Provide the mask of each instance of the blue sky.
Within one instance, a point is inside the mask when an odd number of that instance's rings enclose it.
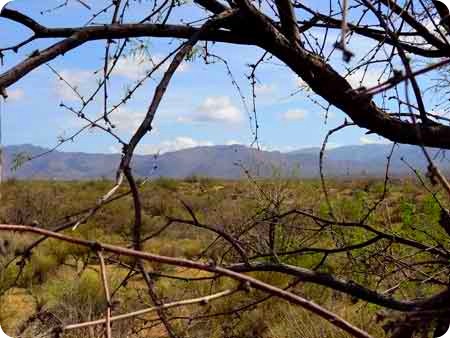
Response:
[[[143,139],[139,153],[175,150],[191,146],[236,143],[249,144],[253,141],[248,115],[237,90],[232,84],[223,64],[219,63],[206,66],[201,58],[194,61],[184,63],[172,81],[154,122],[155,130]],[[299,80],[275,59],[271,59],[258,70],[257,109],[260,127],[259,140],[263,147],[272,150],[289,151],[295,149],[321,145],[327,131],[343,122],[345,115],[333,108],[325,124],[323,108],[312,102],[307,92],[292,96],[299,88]],[[59,136],[68,137],[84,123],[58,104],[62,102],[75,108],[80,105],[70,90],[45,65],[17,83],[9,89],[10,98],[2,104],[3,126],[3,144],[30,143],[50,148],[56,144]],[[82,95],[88,95],[95,87],[96,76],[93,72],[103,67],[104,42],[92,42],[51,62],[51,66],[58,70],[63,77],[78,87]],[[65,8],[42,16],[41,11],[58,5],[61,1],[48,1],[16,0],[8,4],[9,8],[22,10],[43,24],[51,26],[83,25],[92,14],[74,0]],[[210,51],[226,58],[238,84],[246,98],[251,113],[251,86],[246,76],[250,71],[248,64],[252,63],[263,54],[258,48],[217,44]],[[155,85],[162,72],[141,88],[127,105],[111,115],[111,119],[117,126],[117,133],[126,140],[137,127],[150,102]],[[110,86],[111,105],[120,100],[126,89],[144,73],[149,57],[136,53],[120,60]],[[100,131],[90,130],[62,146],[59,150],[108,153],[118,151],[120,147],[114,139]],[[333,137],[330,144],[334,146],[385,141],[373,136],[366,136],[364,130],[351,128]],[[29,33],[22,27],[0,18],[0,40],[3,46],[19,40]],[[146,42],[153,60],[159,61],[168,51],[180,42],[168,39],[152,39]],[[16,55],[7,53],[2,72],[18,62],[35,49],[47,46],[51,41],[38,41]],[[192,4],[178,10],[171,22],[177,24],[177,18],[187,17],[195,19],[202,16],[202,12]],[[354,40],[350,46],[357,56],[372,46],[364,40]],[[138,18],[141,11],[150,6],[146,0],[140,4],[136,3],[133,11],[128,17],[130,22]],[[102,110],[100,102],[96,102],[86,111],[90,117],[98,116]],[[374,84],[377,74],[370,73],[365,84]],[[99,8],[103,1],[88,1],[94,8]],[[330,38],[330,46],[338,36],[337,32]],[[355,83],[360,74],[351,79]],[[342,64],[342,60],[335,60],[337,65]],[[103,22],[110,20],[106,15]]]

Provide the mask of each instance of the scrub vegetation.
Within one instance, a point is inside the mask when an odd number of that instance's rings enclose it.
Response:
[[[397,320],[398,313],[385,311],[382,306],[357,298],[357,294],[330,289],[331,274],[344,281],[348,288],[358,285],[399,300],[423,299],[445,289],[448,277],[445,261],[423,250],[399,244],[395,240],[383,239],[353,249],[331,252],[331,248],[356,246],[374,237],[367,231],[334,227],[325,228],[321,222],[300,214],[282,215],[293,210],[302,210],[321,218],[329,218],[329,208],[321,193],[321,181],[285,179],[227,181],[198,177],[191,177],[183,181],[162,178],[147,182],[142,186],[143,232],[142,250],[169,257],[180,257],[206,263],[232,267],[240,259],[230,244],[206,227],[218,227],[237,238],[255,267],[261,264],[294,266],[318,275],[309,279],[303,275],[256,269],[249,275],[298,295],[303,295],[377,337],[389,337],[389,323]],[[56,326],[102,319],[107,307],[104,295],[98,257],[92,250],[49,238],[32,248],[37,236],[15,233],[3,237],[0,282],[1,305],[0,324],[11,336],[34,337],[44,334]],[[166,310],[165,314],[174,331],[184,336],[237,337],[305,337],[312,338],[349,336],[325,321],[276,297],[271,297],[249,286],[244,288],[233,280],[203,271],[151,262],[145,264],[145,269],[153,279],[155,292],[164,303],[200,297],[227,289],[235,290],[230,296]],[[383,194],[384,199],[367,222],[377,230],[435,248],[441,244],[443,249],[450,247],[441,226],[441,210],[436,200],[440,194],[433,195],[412,179],[395,180],[385,193],[383,180],[336,180],[327,183],[334,217],[345,222],[359,222]],[[1,223],[33,225],[51,229],[73,211],[89,208],[100,193],[112,184],[108,181],[75,182],[19,181],[9,180],[2,185]],[[141,274],[134,271],[132,259],[121,259],[114,254],[106,256],[106,269],[110,291],[113,316],[151,307],[146,284]],[[133,219],[132,198],[128,195],[112,202],[76,230],[66,229],[63,234],[123,246],[131,241],[130,225]],[[154,311],[149,313],[112,323],[113,335],[117,337],[163,337],[168,333]],[[96,337],[104,331],[103,325],[66,332],[64,337]],[[191,225],[193,215],[204,227]],[[128,193],[124,188],[117,195]]]

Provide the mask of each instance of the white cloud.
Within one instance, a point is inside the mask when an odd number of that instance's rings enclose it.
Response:
[[[234,145],[243,145],[243,143],[239,141],[235,140],[230,140],[226,142],[225,145],[229,145],[227,146]]]
[[[255,94],[258,95],[265,95],[272,94],[274,93],[276,88],[275,85],[263,84],[257,84],[255,87]]]
[[[298,109],[292,109],[294,110],[289,110],[282,114],[282,118],[285,120],[290,121],[299,120],[303,120],[306,116],[306,112],[302,110]]]
[[[296,75],[294,75],[294,85],[300,89],[307,91],[309,91],[311,90],[308,84],[300,77]]]
[[[421,23],[424,27],[428,29],[428,31],[438,39],[445,43],[445,42],[446,41],[442,40],[442,36],[446,34],[439,22],[434,22],[431,20],[427,19]],[[411,44],[416,44],[421,45],[422,49],[424,44],[425,45],[430,46],[426,40],[422,37],[419,35],[409,35],[407,36],[401,36],[400,39],[403,43],[404,42]],[[438,30],[438,28],[441,32],[441,35]]]
[[[378,72],[372,69],[366,72],[360,68],[345,78],[350,83],[353,88],[358,88],[362,86],[368,88],[373,87],[387,80],[385,73]]]
[[[178,118],[178,122],[200,122],[221,123],[234,124],[242,122],[244,118],[242,113],[233,103],[229,97],[223,96],[212,96],[206,98],[197,108],[195,113],[190,116],[182,117]]]
[[[148,59],[144,57],[138,57],[128,56],[120,58],[117,62],[112,74],[128,78],[129,79],[136,80],[144,77],[147,71],[152,68],[152,63]]]
[[[115,125],[117,130],[125,132],[134,132],[139,126],[145,117],[145,111],[136,111],[127,109],[127,108],[122,107],[111,113],[110,118],[111,122]]]
[[[8,96],[7,100],[13,102],[22,100],[25,96],[25,94],[24,90],[20,89],[14,89],[6,92]]]
[[[155,65],[159,64],[164,58],[162,55],[156,55],[151,57],[144,54],[138,55],[130,55],[123,57],[118,60],[114,69],[113,74],[133,80],[139,80],[145,77],[147,73],[153,69]],[[184,62],[178,67],[177,72],[183,72],[189,70],[189,63]],[[162,72],[166,71],[169,65],[171,60],[170,59],[162,65],[158,71]]]
[[[375,137],[363,136],[360,138],[360,142],[363,144],[387,144],[391,143],[390,141],[381,137],[377,136]]]
[[[84,70],[70,70],[66,69],[59,72],[59,75],[73,87],[78,93],[82,95],[86,93],[86,90],[92,89],[97,82],[92,72]],[[62,99],[69,101],[79,101],[80,99],[76,93],[62,80],[56,78],[55,83],[56,94]]]
[[[326,149],[333,149],[337,148],[342,147],[342,145],[338,143],[332,142],[328,142],[326,146]]]
[[[158,144],[145,144],[139,145],[137,149],[137,153],[142,154],[152,154],[169,152],[174,151],[202,146],[210,146],[215,145],[209,141],[195,140],[189,137],[177,137],[172,140],[163,141]]]

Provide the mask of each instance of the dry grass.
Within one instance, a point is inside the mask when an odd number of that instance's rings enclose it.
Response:
[[[37,311],[49,311],[66,323],[102,318],[105,306],[98,266],[89,251],[54,241],[47,241],[34,250],[15,286],[13,282],[20,269],[15,263],[0,271],[0,290],[1,294],[0,323],[12,336],[19,326]],[[179,201],[185,200],[197,214],[200,221],[236,234],[251,215],[257,213],[268,204],[260,189],[266,191],[272,199],[282,199],[281,211],[296,208],[312,210],[319,214],[327,215],[326,205],[320,193],[320,185],[318,181],[268,180],[260,181],[258,188],[251,182],[218,181],[196,178],[184,181],[161,179],[145,186],[142,191],[145,235],[153,233],[165,225],[165,216],[189,217]],[[173,321],[176,328],[192,336],[255,338],[345,338],[344,334],[305,311],[273,299],[245,311],[239,316],[220,316],[198,320],[187,320],[196,316],[230,311],[265,296],[253,290],[250,294],[242,293],[204,307],[192,306],[176,311],[169,311],[170,316],[181,316],[187,319]],[[109,181],[95,182],[9,182],[2,186],[2,195],[7,197],[0,207],[0,220],[5,223],[26,224],[36,221],[43,226],[49,228],[65,215],[90,206],[111,186]],[[393,185],[372,221],[400,232],[412,231],[404,225],[411,217],[415,223],[426,217],[428,227],[436,226],[436,210],[428,194],[410,182]],[[123,245],[131,242],[132,209],[130,197],[106,207],[72,235]],[[209,274],[180,268],[176,269],[149,263],[146,267],[152,272],[175,276],[181,279],[156,278],[157,293],[166,301],[195,297],[236,285],[228,279],[222,279],[188,282],[182,279],[209,277]],[[353,303],[349,298],[320,287],[308,284],[299,284],[293,291],[317,302],[378,337],[384,337],[380,324],[373,321],[378,308],[362,302]],[[144,250],[163,255],[196,259],[216,237],[212,233],[182,224],[174,224],[159,236],[144,243]],[[329,187],[333,206],[338,217],[348,220],[358,219],[367,207],[380,196],[383,187],[379,181],[361,181],[347,182],[331,181]],[[115,296],[117,314],[147,307],[151,304],[142,277],[132,277]],[[135,333],[129,337],[164,337],[165,329],[160,325],[152,325],[154,315],[113,326],[116,336],[120,337],[134,327]],[[303,220],[294,226],[294,219],[288,224],[279,224],[279,250],[292,248],[302,243],[309,228],[316,225],[309,220]],[[349,268],[347,256],[336,254],[321,269],[376,288],[377,281],[368,275]],[[0,258],[0,264],[4,264],[14,255],[22,252],[33,240],[28,236],[2,234],[2,240],[8,240],[8,255]],[[224,241],[219,241],[202,260],[233,260],[233,254],[222,255],[228,247]],[[257,277],[282,288],[292,280],[284,275],[272,273],[258,273]],[[286,262],[309,268],[314,267],[321,259],[320,255],[286,258]],[[122,282],[127,272],[126,268],[108,266],[108,273],[112,290]],[[244,241],[263,250],[261,238],[267,235],[263,226],[247,233]],[[401,291],[408,297],[415,297],[437,290],[412,284]],[[311,244],[315,246],[330,247],[334,245],[331,237],[326,234]],[[345,233],[349,240],[357,242],[363,240],[365,235],[356,231]],[[80,334],[91,336],[92,332],[87,331]],[[408,208],[414,204],[414,211]]]

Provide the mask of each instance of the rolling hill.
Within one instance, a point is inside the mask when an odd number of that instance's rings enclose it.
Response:
[[[245,168],[254,176],[269,177],[276,175],[306,177],[304,178],[319,177],[319,148],[302,149],[287,153],[275,151],[260,151],[240,145],[214,146],[192,148],[163,154],[158,156],[148,155],[136,155],[132,166],[138,176],[146,176],[182,178],[194,175],[233,179],[245,176]],[[39,154],[48,151],[48,149],[31,145],[13,145],[4,147],[5,176],[21,179],[61,179],[66,180],[81,179],[114,178],[115,170],[120,160],[120,154],[98,154],[54,151],[25,164],[13,171],[15,159],[21,154],[26,156]],[[368,145],[345,146],[328,150],[326,154],[324,169],[326,175],[336,177],[359,176],[384,176],[386,165],[386,159],[391,150],[392,145],[372,144]],[[393,176],[411,175],[411,171],[401,159],[402,157],[415,168],[422,170],[426,168],[426,163],[419,148],[404,145],[396,148],[391,164],[390,171]],[[432,156],[439,157],[435,160],[446,172],[449,168],[449,163],[444,154],[430,149]]]

